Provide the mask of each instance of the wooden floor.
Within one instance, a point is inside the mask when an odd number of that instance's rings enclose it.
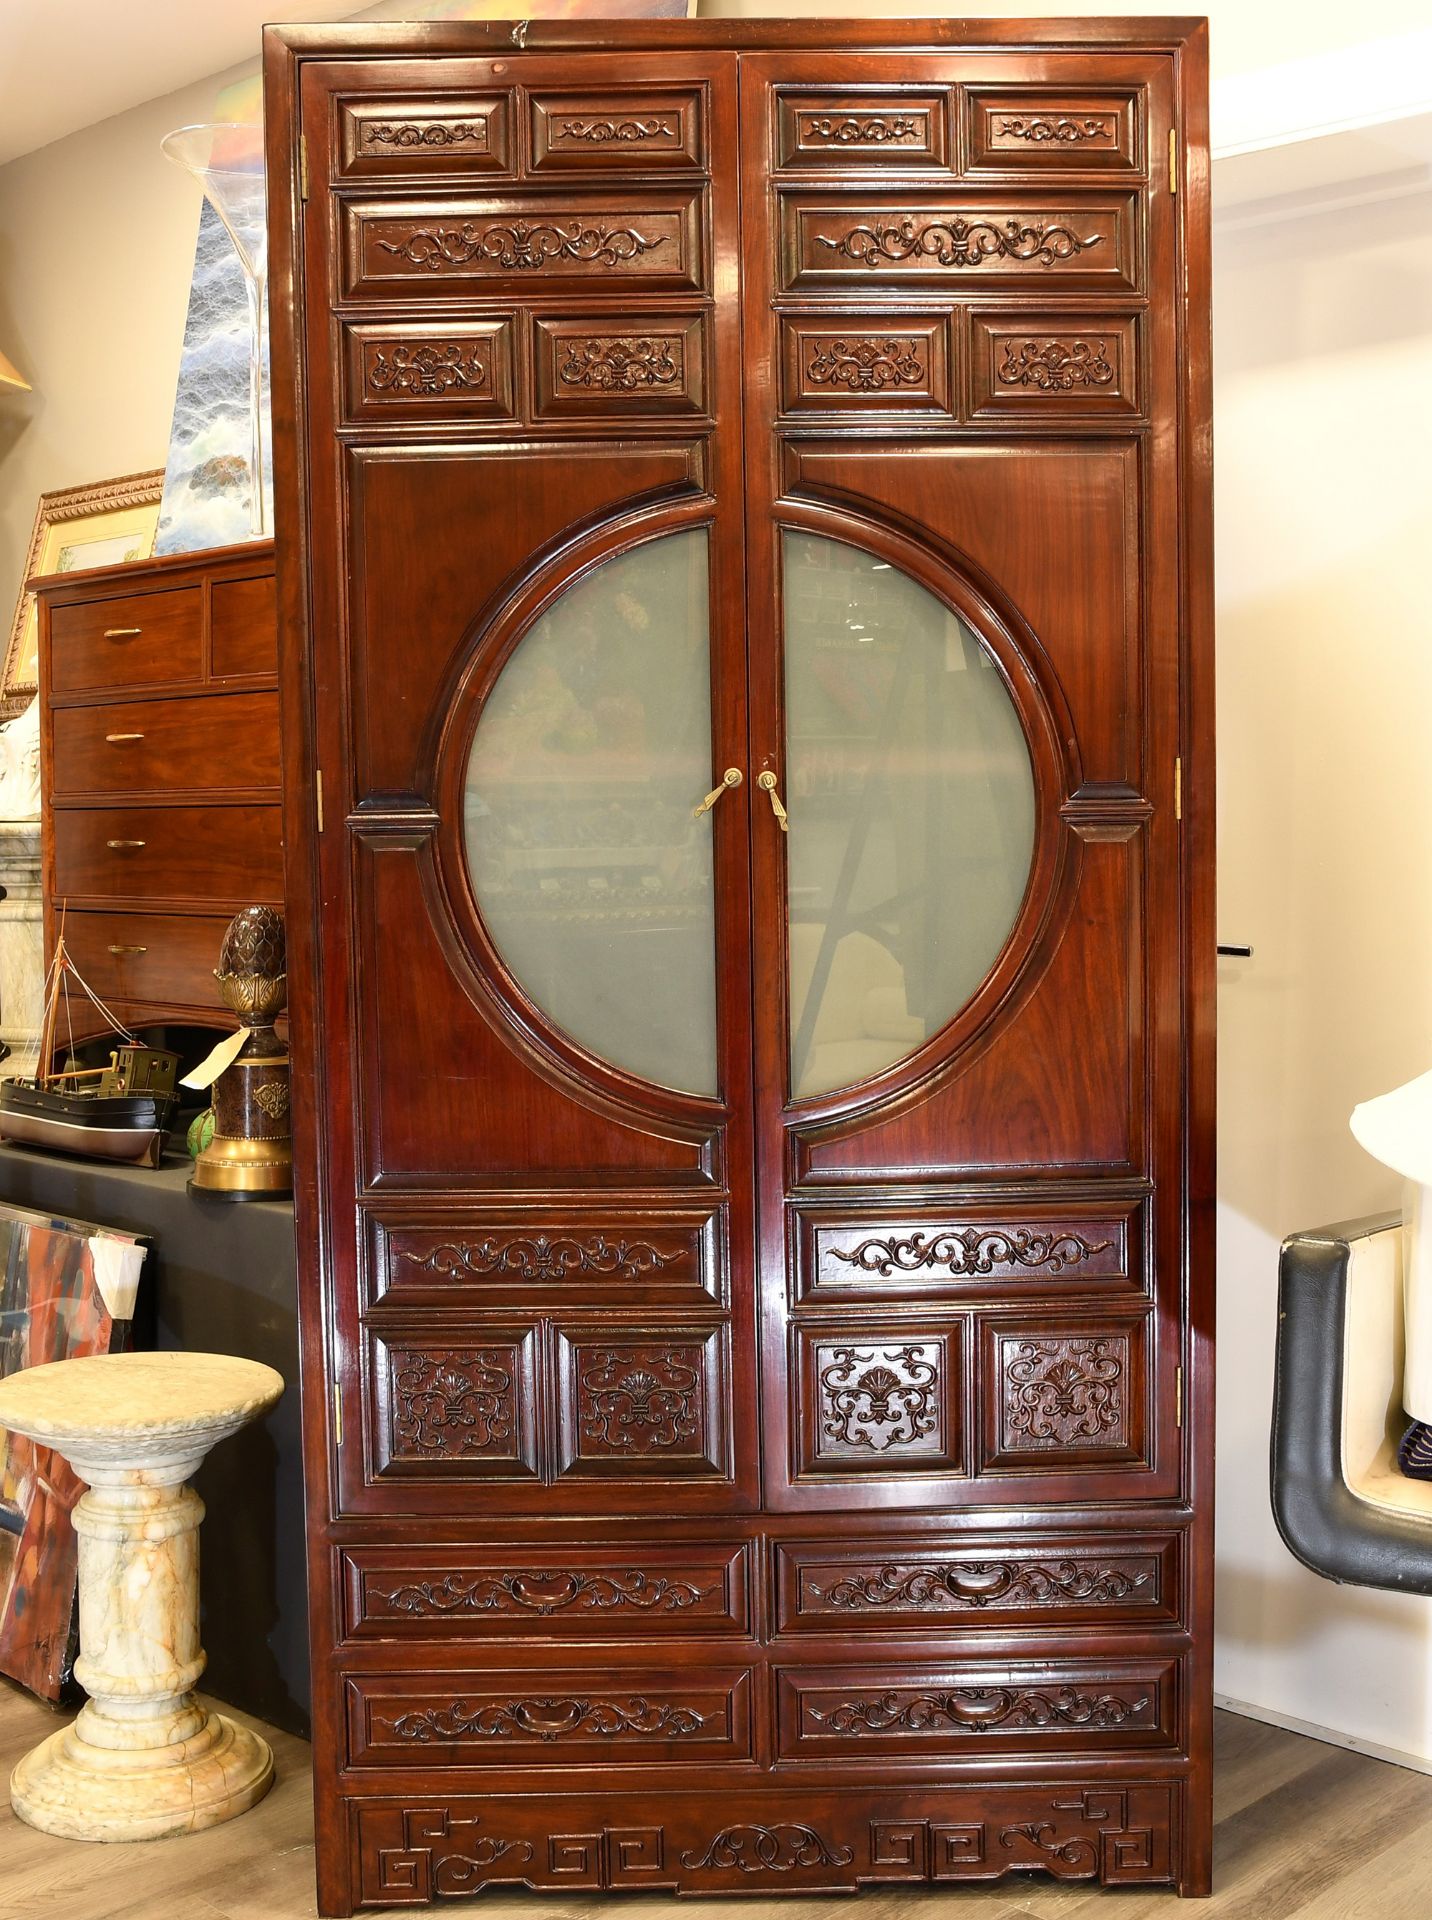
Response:
[[[1175,1914],[1235,1920],[1426,1920],[1432,1913],[1432,1778],[1232,1715],[1220,1714],[1217,1732],[1215,1894],[1211,1902],[1185,1905],[1170,1894],[1129,1889],[1107,1892],[1020,1875],[988,1888],[869,1890],[855,1900],[717,1901],[656,1896],[557,1896],[499,1891],[471,1903],[443,1902],[434,1913],[471,1911],[485,1920],[730,1920],[758,1914],[768,1920],[958,1920],[977,1912],[985,1920],[1174,1920]],[[205,1834],[145,1844],[101,1847],[57,1840],[28,1829],[0,1805],[0,1916],[5,1920],[313,1920],[308,1747],[296,1738],[270,1732],[279,1773],[275,1789],[253,1813]],[[60,1723],[48,1710],[0,1680],[0,1779],[26,1750]]]

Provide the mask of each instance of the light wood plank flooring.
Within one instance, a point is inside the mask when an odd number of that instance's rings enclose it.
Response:
[[[1109,1892],[1022,1876],[988,1888],[869,1890],[854,1901],[742,1902],[495,1892],[472,1903],[444,1903],[433,1912],[471,1913],[485,1920],[735,1920],[753,1912],[771,1920],[960,1920],[976,1913],[988,1920],[1174,1920],[1175,1915],[1222,1920],[1426,1920],[1432,1913],[1432,1779],[1237,1716],[1218,1715],[1216,1893],[1210,1903],[1181,1903],[1171,1894],[1125,1889]],[[100,1847],[60,1841],[28,1829],[0,1804],[0,1920],[313,1920],[308,1748],[297,1739],[265,1729],[275,1748],[278,1783],[258,1809],[231,1824],[199,1835],[141,1845]],[[21,1754],[59,1724],[54,1714],[0,1680],[0,1780]]]

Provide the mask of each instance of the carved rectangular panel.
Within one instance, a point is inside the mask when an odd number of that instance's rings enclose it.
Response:
[[[883,1325],[799,1328],[792,1430],[798,1437],[797,1477],[840,1475],[879,1476],[961,1472],[966,1455],[963,1428],[962,1329],[959,1325],[936,1328]]]
[[[832,167],[861,168],[909,165],[943,167],[949,163],[949,96],[943,89],[910,93],[851,89],[838,92],[801,90],[777,90],[778,164],[783,167]]]
[[[1053,1281],[1061,1292],[1143,1285],[1130,1257],[1131,1213],[1077,1214],[1071,1210],[1048,1213],[1017,1204],[1004,1210],[983,1209],[975,1216],[933,1209],[916,1217],[802,1210],[796,1216],[796,1293],[798,1299],[853,1298],[1007,1297]]]
[[[804,314],[781,319],[782,405],[787,412],[899,412],[951,416],[953,411],[947,320],[942,316],[900,316],[896,318],[853,318],[834,323]]]
[[[1115,1323],[1105,1320],[1061,1321],[1047,1312],[1037,1320],[985,1322],[979,1380],[984,1409],[985,1467],[1002,1472],[1049,1473],[1141,1461],[1146,1458],[1148,1378],[1148,1321],[1142,1317]]]
[[[615,1794],[564,1790],[557,1819],[550,1800],[517,1794],[368,1796],[354,1810],[359,1895],[365,1903],[384,1906],[466,1897],[490,1883],[520,1883],[548,1890],[647,1886],[713,1893],[777,1894],[826,1889],[853,1891],[862,1883],[996,1882],[1011,1874],[1047,1873],[1056,1882],[1166,1883],[1179,1816],[1177,1783],[1129,1780],[1098,1786],[1078,1774],[1055,1785],[1015,1785],[1003,1780],[894,1786],[858,1795],[823,1795],[766,1781],[757,1791],[727,1788],[718,1804],[700,1795],[672,1796],[655,1826],[650,1792]]]
[[[977,313],[970,316],[970,403],[973,417],[1079,417],[1090,413],[1137,414],[1141,407],[1137,323],[1132,315],[1021,315],[1015,320],[1006,315]]]
[[[1025,1625],[1157,1624],[1178,1620],[1180,1608],[1178,1565],[1182,1535],[1128,1538],[1084,1534],[1034,1541],[1005,1534],[996,1538],[953,1537],[944,1541],[796,1541],[775,1546],[779,1631],[920,1633],[926,1626],[999,1629]]]
[[[748,1547],[655,1545],[637,1541],[606,1552],[524,1545],[489,1549],[356,1547],[340,1553],[346,1634],[352,1638],[478,1639],[528,1637],[544,1639],[628,1639],[687,1632],[744,1632],[748,1614]]]
[[[641,89],[597,94],[536,92],[530,97],[532,171],[538,173],[566,171],[643,171],[650,168],[691,168],[702,164],[701,95],[692,89]]]
[[[1039,1661],[994,1666],[969,1664],[922,1671],[888,1666],[791,1670],[777,1674],[778,1753],[787,1759],[842,1758],[854,1766],[864,1757],[975,1753],[986,1749],[1055,1752],[1144,1749],[1170,1746],[1176,1729],[1177,1669],[1173,1661],[1145,1658],[1141,1660]]]
[[[510,420],[514,417],[513,322],[510,316],[480,320],[409,324],[399,328],[380,324],[344,327],[345,416],[351,420],[414,419]]]
[[[343,204],[345,292],[356,297],[377,293],[446,297],[451,287],[480,286],[506,291],[574,282],[694,291],[703,285],[699,195],[633,193],[624,197],[462,198],[354,201]]]
[[[558,1472],[565,1477],[652,1481],[730,1477],[729,1370],[725,1328],[682,1328],[580,1327],[557,1328]]]
[[[373,1336],[370,1344],[371,1412],[374,1428],[374,1469],[381,1478],[492,1480],[530,1480],[538,1473],[537,1394],[537,1339],[534,1327],[493,1326],[485,1329],[480,1339],[467,1334],[446,1340],[437,1335],[420,1345],[415,1338]]]
[[[537,418],[699,414],[705,410],[706,379],[703,322],[701,315],[662,316],[642,314],[614,321],[591,318],[537,318],[534,322],[534,413]]]
[[[725,1299],[724,1213],[706,1211],[654,1221],[651,1207],[627,1214],[610,1208],[585,1213],[550,1204],[526,1214],[510,1208],[467,1212],[441,1224],[374,1220],[367,1300],[444,1307],[532,1306],[536,1301],[555,1297],[590,1305],[630,1300],[687,1299],[694,1304]]]
[[[342,100],[338,105],[340,178],[389,174],[400,177],[431,174],[498,173],[511,170],[511,99],[508,90],[435,96],[379,95]]]
[[[781,208],[781,286],[786,290],[851,289],[858,285],[876,294],[885,287],[978,285],[993,279],[1011,288],[1057,285],[1095,290],[1138,289],[1142,278],[1133,196],[1092,193],[1057,201],[1006,190],[977,196],[970,190],[944,196],[886,194],[832,200],[792,194],[783,196]]]
[[[970,170],[1106,169],[1129,172],[1142,166],[1138,96],[1127,91],[977,87],[964,92]]]
[[[749,1675],[740,1671],[684,1670],[681,1676],[638,1670],[555,1671],[545,1665],[541,1670],[349,1678],[347,1685],[349,1763],[356,1766],[511,1767],[519,1757],[530,1763],[600,1766],[742,1758],[750,1754]]]

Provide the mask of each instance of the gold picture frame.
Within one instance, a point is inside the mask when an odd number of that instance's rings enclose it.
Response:
[[[150,557],[158,525],[163,479],[163,468],[93,484],[46,492],[40,498],[0,681],[0,712],[9,715],[24,706],[38,691],[38,619],[34,593],[29,588],[31,578]]]

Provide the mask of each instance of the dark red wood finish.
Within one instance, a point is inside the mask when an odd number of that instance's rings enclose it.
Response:
[[[497,1883],[779,1894],[1045,1870],[1059,1877],[1208,1889],[1210,1816],[1211,810],[1205,41],[1201,22],[275,29],[267,35],[286,812],[321,1911],[421,1903]],[[1025,906],[992,973],[952,1021],[905,1060],[838,1095],[789,1098],[784,840],[756,774],[784,767],[780,529],[842,538],[912,576],[972,625],[999,666],[1030,743],[1038,821]],[[712,781],[729,765],[746,776],[714,809],[721,1098],[671,1094],[599,1059],[548,1022],[492,944],[462,858],[462,770],[485,699],[534,620],[592,566],[662,532],[701,526],[711,540]],[[913,1417],[879,1448],[861,1437],[876,1371]],[[635,1443],[612,1406],[647,1393]]]
[[[212,981],[224,928],[241,906],[281,904],[283,893],[274,557],[271,540],[36,579],[40,632],[41,759],[44,796],[45,941],[48,962],[63,915],[67,945],[83,976],[120,1018],[131,1024],[232,1025]],[[72,995],[61,1040],[107,1033],[102,1017],[81,996]]]

